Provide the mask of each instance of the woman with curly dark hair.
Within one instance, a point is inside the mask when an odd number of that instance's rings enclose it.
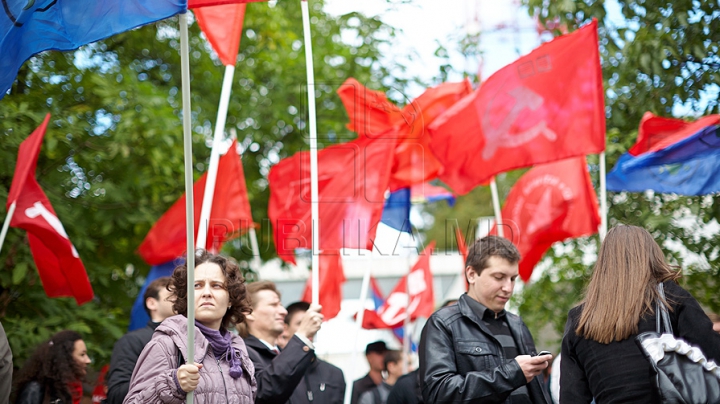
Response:
[[[76,331],[65,330],[57,333],[47,341],[39,345],[20,371],[16,381],[16,389],[18,394],[15,404],[41,404],[45,403],[58,404],[78,404],[82,396],[82,380],[86,373],[86,367],[92,361],[88,358],[86,346],[80,335]]]
[[[245,315],[251,312],[246,296],[245,282],[237,263],[230,258],[210,253],[204,250],[197,250],[195,254],[194,291],[194,302],[188,302],[187,293],[188,272],[186,264],[175,268],[169,288],[174,310],[179,314],[164,320],[157,328],[151,340],[144,349],[137,362],[130,384],[131,388],[124,401],[125,404],[144,403],[185,403],[187,393],[194,392],[194,401],[199,404],[221,403],[253,403],[257,389],[254,374],[254,367],[248,356],[243,340],[229,331],[232,325],[245,320]],[[195,319],[194,359],[186,362],[183,357],[187,352],[187,304],[194,304]]]

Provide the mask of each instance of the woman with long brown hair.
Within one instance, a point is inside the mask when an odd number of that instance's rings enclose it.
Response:
[[[46,403],[59,404],[79,404],[83,394],[82,389],[82,381],[86,374],[86,367],[91,362],[87,354],[87,348],[79,333],[66,329],[55,334],[47,341],[39,345],[20,371],[16,383],[17,398],[15,404],[42,404]]]
[[[720,362],[720,335],[712,331],[712,324],[696,300],[676,283],[681,273],[667,264],[662,251],[649,232],[640,227],[621,225],[610,230],[602,244],[583,302],[569,312],[561,349],[560,402],[573,404],[590,403],[594,399],[597,404],[614,403],[657,403],[658,399],[652,367],[635,342],[635,337],[643,332],[656,330],[655,303],[659,298],[658,284],[663,283],[666,298],[663,302],[668,309],[675,336],[701,349],[709,360]]]

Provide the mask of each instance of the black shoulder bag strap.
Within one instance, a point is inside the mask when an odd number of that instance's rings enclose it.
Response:
[[[663,302],[667,301],[664,292],[664,287],[663,283],[658,283],[657,287],[659,295],[658,301],[656,303],[656,330],[658,334],[666,333],[673,335],[673,331],[671,322],[669,314],[665,305]]]

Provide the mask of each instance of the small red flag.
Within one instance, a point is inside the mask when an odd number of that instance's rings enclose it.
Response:
[[[20,145],[15,173],[12,182],[6,206],[8,210],[12,203],[16,202],[16,209],[10,221],[10,226],[26,230],[30,246],[44,289],[48,297],[74,297],[79,306],[93,299],[94,294],[84,266],[47,197],[36,180],[35,173],[39,152],[50,118],[48,113],[42,124]]]
[[[434,311],[433,277],[430,268],[430,258],[435,246],[435,241],[432,241],[420,255],[418,260],[409,273],[401,278],[391,292],[383,305],[377,312],[370,310],[365,310],[363,324],[363,328],[394,328],[402,325],[409,312],[411,321],[421,317],[428,318]]]
[[[344,248],[371,249],[377,225],[382,215],[384,195],[389,179],[394,141],[374,140],[364,137],[353,141],[328,147],[318,152],[318,178],[320,250],[339,250]],[[299,248],[311,249],[312,245],[312,225],[310,191],[310,152],[304,151],[282,160],[270,169],[269,177],[270,197],[268,213],[274,228],[274,239],[278,255],[287,262],[294,263],[294,249]]]
[[[571,34],[562,36],[542,45],[530,53],[495,73],[474,92],[457,103],[430,125],[431,149],[444,167],[439,177],[457,193],[465,194],[478,185],[485,183],[496,174],[514,169],[576,156],[602,152],[605,148],[605,120],[603,87],[598,47],[597,22],[593,22]]]
[[[236,150],[236,142],[234,140],[227,153],[219,159],[215,189],[208,227],[208,232],[206,248],[212,251],[218,251],[224,242],[252,226],[252,218],[242,165]],[[153,226],[139,247],[138,252],[145,262],[151,265],[159,265],[175,259],[183,255],[187,248],[185,198],[184,193]],[[207,172],[194,185],[193,189],[194,199],[194,216],[195,236],[198,232]]]
[[[334,318],[340,312],[342,299],[342,286],[346,280],[342,264],[342,258],[339,251],[322,251],[319,256],[319,285],[320,289],[319,298],[319,303],[322,307],[322,312],[325,321]],[[312,302],[312,278],[308,278],[303,295],[301,300],[310,303]]]
[[[228,4],[209,7],[203,7],[193,10],[195,16],[201,29],[202,30],[224,66],[235,66],[237,58],[243,26],[246,5],[242,3],[238,4]]]
[[[534,267],[553,243],[567,239],[595,234],[600,223],[597,199],[587,168],[586,160],[584,156],[536,166],[523,175],[512,188],[502,210],[502,218],[505,229],[505,237],[515,243],[521,255],[519,267],[519,275],[526,283],[530,278]],[[490,232],[496,234],[495,226]]]

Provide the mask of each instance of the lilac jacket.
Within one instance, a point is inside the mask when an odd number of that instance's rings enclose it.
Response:
[[[185,357],[187,353],[187,317],[180,315],[176,315],[165,320],[157,327],[150,342],[146,345],[139,358],[132,375],[129,392],[123,404],[158,403],[185,403],[186,393],[179,389],[175,377],[178,366],[178,349]],[[236,404],[253,404],[257,388],[254,374],[254,365],[249,359],[244,341],[238,336],[233,336],[232,345],[239,354],[244,375],[234,380],[229,374],[229,361],[224,358],[216,360],[208,341],[196,326],[195,329],[195,362],[203,364],[200,373],[200,382],[194,393],[194,402],[200,404],[215,404],[219,403]]]

